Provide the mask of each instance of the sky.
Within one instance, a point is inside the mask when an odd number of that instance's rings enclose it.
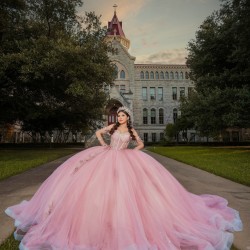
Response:
[[[98,16],[101,15],[102,26],[107,26],[108,22],[112,19],[114,12],[113,4],[118,4],[116,10],[119,21],[122,21],[123,28],[126,38],[130,40],[130,46],[129,53],[137,58],[135,63],[184,64],[188,53],[186,49],[190,40],[195,39],[195,33],[204,20],[216,10],[220,8],[221,0],[83,0],[84,4],[79,10],[79,15],[84,15],[85,11],[94,11]]]

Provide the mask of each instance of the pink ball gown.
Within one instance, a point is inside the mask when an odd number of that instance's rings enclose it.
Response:
[[[7,208],[5,212],[15,220],[15,226],[26,233],[23,237],[15,231],[15,238],[21,240],[19,247],[23,250],[141,250],[224,250],[229,249],[233,241],[233,231],[238,231],[242,229],[242,224],[238,212],[227,206],[227,202],[224,198],[214,195],[196,195],[189,192],[156,160],[144,152],[127,148],[130,138],[129,132],[121,133],[116,130],[111,137],[110,147],[96,146],[77,153],[62,164],[49,176],[30,200]]]

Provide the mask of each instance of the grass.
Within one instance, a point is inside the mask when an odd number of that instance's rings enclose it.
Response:
[[[14,175],[21,173],[29,169],[51,161],[64,156],[77,152],[78,150],[70,148],[50,148],[46,149],[0,149],[0,181]]]
[[[177,147],[151,147],[147,149],[151,151],[188,164],[214,174],[248,186],[250,186],[250,148],[222,148],[202,147],[182,146]]]
[[[7,238],[0,246],[0,250],[17,250],[19,249],[18,245],[19,247],[20,242],[15,240],[13,234]]]

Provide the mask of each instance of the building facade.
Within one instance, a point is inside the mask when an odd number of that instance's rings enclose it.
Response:
[[[130,45],[130,41],[126,37],[122,27],[122,22],[119,21],[115,10],[112,20],[108,24],[108,32],[106,40],[110,43],[117,53],[113,53],[109,55],[112,62],[115,66],[116,70],[116,79],[113,87],[105,86],[106,91],[108,91],[110,99],[109,105],[106,108],[106,115],[107,125],[116,122],[116,110],[121,106],[126,106],[133,111],[134,121],[134,126],[142,138],[146,142],[156,142],[162,140],[164,136],[164,130],[168,123],[174,123],[179,114],[179,97],[188,95],[194,86],[190,79],[188,78],[189,70],[186,65],[150,64],[135,64],[136,57],[129,54],[128,50]],[[189,131],[188,138],[192,137],[195,141],[195,131]],[[180,140],[184,139],[180,136]]]
[[[188,78],[189,70],[186,65],[152,64],[135,64],[136,57],[129,54],[130,41],[125,35],[122,25],[117,16],[116,11],[114,11],[113,19],[108,23],[108,32],[106,37],[106,41],[111,44],[116,53],[110,53],[109,56],[116,69],[116,78],[113,86],[104,85],[104,90],[109,94],[109,102],[105,109],[104,119],[106,120],[106,125],[116,122],[117,116],[117,109],[121,106],[126,106],[132,110],[134,121],[133,125],[144,142],[157,142],[162,140],[164,136],[164,131],[167,124],[174,124],[177,117],[181,115],[179,109],[180,97],[184,96],[188,96],[194,87],[192,81]],[[0,143],[12,142],[19,143],[31,142],[32,140],[30,133],[21,130],[22,124],[17,122],[14,126],[7,124],[0,128]],[[45,142],[87,142],[89,137],[91,142],[91,134],[87,136],[79,132],[73,133],[71,132],[62,134],[54,130],[52,134],[46,134],[45,138]],[[217,138],[216,140],[228,142],[250,141],[250,129],[232,128],[228,128],[222,138]],[[178,138],[179,141],[186,139],[193,142],[198,141],[207,141],[207,138],[199,137],[195,130],[190,130],[184,135],[180,134]],[[37,142],[43,142],[39,133],[34,140]]]

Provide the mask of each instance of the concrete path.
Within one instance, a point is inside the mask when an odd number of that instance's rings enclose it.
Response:
[[[189,191],[196,194],[213,194],[221,196],[225,198],[229,201],[229,206],[239,211],[245,229],[241,232],[234,233],[235,237],[234,245],[241,250],[250,250],[250,187],[245,186],[214,175],[177,161],[149,152],[148,153],[164,165],[181,183]],[[30,170],[26,172],[9,178],[0,182],[0,243],[11,234],[14,228],[12,219],[5,215],[4,211],[7,207],[20,202],[25,199],[29,200],[44,180],[63,162],[71,156],[67,156]]]
[[[7,179],[0,182],[0,244],[13,232],[14,228],[14,223],[13,219],[8,216],[3,211],[8,207],[19,203],[23,200],[29,200],[36,191],[41,184],[55,169],[67,159],[72,155],[68,155],[70,156],[63,157],[35,168],[29,170],[25,172],[11,177]]]

